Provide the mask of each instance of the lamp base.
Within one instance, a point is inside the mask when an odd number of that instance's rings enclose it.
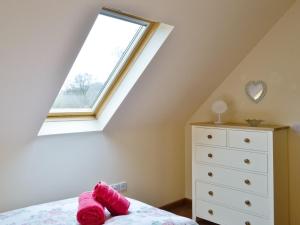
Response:
[[[214,124],[225,124],[225,122],[221,121],[215,121]]]
[[[216,119],[218,120],[213,123],[217,124],[224,124],[224,123],[221,119],[221,113],[218,113],[217,116],[218,119]]]

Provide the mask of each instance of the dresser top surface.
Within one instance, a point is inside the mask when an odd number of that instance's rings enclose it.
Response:
[[[196,126],[210,127],[217,128],[234,128],[243,129],[254,130],[273,131],[281,130],[285,129],[289,129],[289,126],[279,125],[262,125],[255,127],[249,126],[248,124],[236,123],[231,123],[217,124],[210,122],[193,122],[189,125]]]

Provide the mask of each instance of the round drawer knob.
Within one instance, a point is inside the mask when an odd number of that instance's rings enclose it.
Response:
[[[246,199],[245,204],[250,207],[251,205],[251,203],[248,199],[247,201]]]
[[[212,172],[208,172],[208,176],[211,177],[213,176],[213,173]]]
[[[209,209],[208,212],[210,215],[213,215],[213,210],[211,209]]]
[[[250,139],[249,138],[245,138],[244,141],[246,143],[250,143]]]
[[[250,160],[249,159],[245,159],[244,162],[246,164],[250,164]]]
[[[248,220],[247,222],[246,220],[245,225],[251,225],[251,224]]]
[[[214,137],[211,135],[207,135],[208,140],[209,139],[212,139]]]
[[[250,185],[251,183],[249,179],[246,179],[244,182],[245,184]]]
[[[209,191],[208,193],[211,197],[212,196],[214,195],[213,191]]]
[[[208,156],[209,158],[213,158],[213,154],[211,153],[209,153]]]

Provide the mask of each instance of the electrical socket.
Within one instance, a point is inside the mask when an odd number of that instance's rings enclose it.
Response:
[[[127,182],[121,182],[120,185],[120,191],[122,192],[126,192],[127,190]]]
[[[127,190],[127,182],[118,182],[120,183],[115,183],[110,185],[112,188],[119,192],[126,192]]]
[[[119,187],[118,188],[118,184],[114,183],[116,184],[112,184],[110,185],[113,189],[118,191]]]

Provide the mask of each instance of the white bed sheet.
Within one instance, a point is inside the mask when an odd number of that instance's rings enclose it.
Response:
[[[3,213],[0,213],[0,225],[79,225],[76,219],[76,215],[78,204],[78,198],[71,198],[73,199],[68,199],[24,208]],[[128,215],[122,216],[111,217],[108,211],[106,211],[107,220],[104,225],[196,225],[198,224],[190,219],[173,214],[138,201],[127,198],[131,203]]]

